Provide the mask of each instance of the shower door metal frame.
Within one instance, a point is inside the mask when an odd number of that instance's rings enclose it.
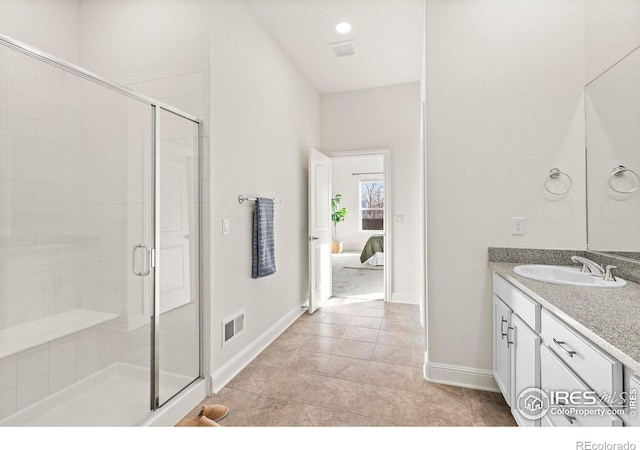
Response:
[[[152,217],[154,217],[153,237],[154,247],[151,254],[151,264],[153,271],[152,309],[153,313],[151,323],[151,362],[152,372],[150,404],[151,410],[154,411],[170,401],[190,386],[195,382],[204,378],[203,367],[203,332],[201,275],[202,265],[202,253],[200,248],[201,218],[201,192],[202,188],[201,171],[201,158],[202,120],[187,117],[180,113],[174,108],[169,109],[160,103],[151,104],[152,110],[153,149],[152,154],[152,178],[154,182],[152,209]],[[195,272],[197,293],[198,311],[199,372],[197,377],[163,402],[160,404],[160,356],[159,352],[160,286],[161,260],[159,256],[160,242],[160,209],[161,205],[160,186],[160,137],[161,129],[159,113],[162,109],[197,123],[198,131],[195,160],[197,165],[198,182],[196,192],[196,204],[198,205],[195,243],[193,247],[197,253],[198,268]]]
[[[160,201],[160,160],[159,156],[160,124],[158,117],[159,110],[165,110],[197,124],[198,131],[195,161],[197,165],[197,205],[198,205],[195,243],[193,247],[197,253],[198,268],[195,272],[197,293],[198,315],[199,374],[195,379],[166,400],[165,404],[198,381],[204,379],[203,360],[203,304],[201,280],[202,268],[202,252],[200,248],[200,238],[202,218],[201,206],[202,176],[201,157],[203,120],[172,106],[135,91],[124,85],[114,82],[17,40],[0,33],[0,44],[96,84],[150,106],[152,113],[152,173],[153,187],[152,216],[154,221],[152,234],[155,247],[151,251],[151,262],[153,281],[151,298],[153,315],[151,319],[151,371],[150,414],[161,407],[159,399],[159,308],[160,258],[158,258],[160,239],[159,221]]]

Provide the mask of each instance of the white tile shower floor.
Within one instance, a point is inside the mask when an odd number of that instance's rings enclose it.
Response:
[[[149,368],[121,363],[116,363],[89,377],[22,410],[0,422],[0,426],[131,426],[141,422],[150,411],[150,393]],[[171,373],[161,372],[161,398],[166,399],[168,394],[176,392],[190,382],[192,378]]]

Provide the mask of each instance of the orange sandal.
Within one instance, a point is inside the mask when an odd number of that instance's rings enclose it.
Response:
[[[199,416],[204,417],[216,422],[221,420],[226,417],[229,411],[229,407],[227,405],[217,404],[211,405],[204,405],[200,413],[199,412]]]
[[[191,418],[183,419],[179,422],[178,422],[176,426],[181,427],[218,427],[222,426],[205,416],[198,416]]]

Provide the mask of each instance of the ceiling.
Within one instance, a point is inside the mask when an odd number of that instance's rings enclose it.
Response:
[[[421,73],[424,0],[248,0],[261,22],[320,93],[331,93],[389,85],[420,80]],[[356,55],[338,59],[327,44],[355,39]],[[352,30],[346,34],[338,34],[335,30],[335,25],[343,20],[352,24]]]

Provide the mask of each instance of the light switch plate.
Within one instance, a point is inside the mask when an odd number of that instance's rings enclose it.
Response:
[[[230,226],[229,219],[223,219],[222,222],[222,236],[229,235],[230,230]]]

